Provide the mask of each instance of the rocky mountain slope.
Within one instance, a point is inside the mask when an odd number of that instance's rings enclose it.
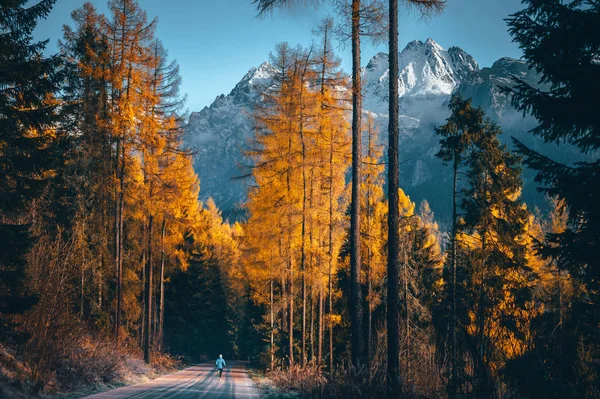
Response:
[[[437,151],[437,140],[432,126],[442,124],[448,115],[447,102],[453,92],[458,91],[473,99],[474,104],[482,106],[488,115],[499,122],[505,131],[503,141],[509,142],[509,134],[527,138],[525,132],[534,125],[534,119],[524,117],[511,107],[505,94],[501,93],[498,86],[509,85],[511,76],[515,75],[531,82],[536,82],[535,73],[522,61],[504,57],[488,68],[480,68],[473,57],[458,47],[443,48],[431,38],[424,42],[412,41],[400,52],[400,115],[401,185],[416,202],[427,199],[442,222],[449,218],[450,172],[434,156]],[[243,154],[248,139],[252,134],[251,111],[260,100],[262,91],[269,86],[276,71],[270,64],[264,63],[257,68],[252,68],[228,95],[218,96],[210,106],[191,114],[186,131],[186,144],[196,151],[195,168],[200,178],[202,200],[212,196],[224,214],[235,218],[241,214],[239,206],[245,199],[248,179],[240,179],[245,173],[243,166],[247,163]],[[388,96],[388,54],[378,53],[363,69],[364,111],[372,114],[380,128],[380,138],[384,144],[387,138]],[[531,188],[526,194],[528,201],[536,203],[540,201]]]

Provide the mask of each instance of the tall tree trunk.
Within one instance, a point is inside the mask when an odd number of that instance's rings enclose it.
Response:
[[[486,233],[488,231],[487,216],[485,214],[482,228],[480,233],[481,237],[481,281],[479,285],[479,291],[477,307],[477,345],[478,353],[476,353],[475,371],[476,377],[476,388],[475,397],[483,399],[489,397],[488,371],[486,359],[485,340],[485,330],[486,324],[485,319],[486,315],[485,294],[487,282],[487,265],[486,252],[487,248]],[[488,172],[484,170],[484,174],[483,201],[482,209],[488,215],[491,211],[487,202],[488,194]]]
[[[305,167],[305,147],[302,127],[300,132],[302,143],[302,164],[303,186],[303,200],[302,211],[301,234],[301,262],[300,267],[302,278],[302,315],[301,338],[301,361],[302,367],[306,367],[306,316],[307,294],[306,269],[306,231],[307,195],[307,179]]]
[[[558,282],[557,280],[558,288],[559,312],[559,343],[558,347],[559,355],[559,397],[563,397],[564,383],[563,355],[563,344],[564,340],[563,323],[563,296],[562,289],[563,291],[562,280],[562,272],[556,260],[554,260],[556,266],[557,274]]]
[[[144,347],[144,343],[146,328],[146,316],[147,290],[146,292],[147,276],[146,274],[147,270],[146,266],[147,262],[146,253],[146,247],[142,251],[142,284],[143,288],[142,293],[141,317],[142,321],[140,328],[139,344],[142,349]],[[147,224],[143,223],[142,232],[142,241],[143,243],[147,242],[146,235],[146,225]]]
[[[160,279],[160,283],[159,288],[160,292],[159,317],[158,344],[158,350],[162,352],[163,344],[164,318],[164,286],[165,264],[165,244],[166,224],[166,220],[163,216],[163,219],[161,229],[161,258]]]
[[[80,294],[80,318],[83,319],[84,315],[84,296],[85,272],[83,266],[81,269]]]
[[[117,244],[118,248],[117,267],[117,299],[116,336],[118,342],[119,340],[119,332],[121,324],[120,317],[121,319],[122,299],[122,281],[123,259],[123,240],[124,218],[124,179],[122,176],[121,181],[121,189],[119,195],[118,218],[118,239]]]
[[[293,322],[294,318],[294,271],[293,262],[290,258],[289,264],[290,281],[289,304],[289,357],[290,367],[294,366],[294,359],[293,336],[294,326]],[[291,258],[291,250],[290,252],[290,256]]]
[[[372,316],[373,312],[371,300],[372,292],[371,260],[371,248],[367,248],[367,256],[368,258],[366,275],[367,295],[366,308],[367,306],[366,335],[366,364],[369,365],[371,360],[373,356],[372,343],[373,338],[372,337]]]
[[[101,269],[97,272],[98,286],[97,308],[99,314],[102,310],[103,304],[103,270],[105,270],[105,262],[104,255],[101,255]]]
[[[333,371],[333,303],[332,297],[333,293],[333,284],[332,280],[333,276],[333,262],[334,260],[333,247],[333,181],[334,142],[332,134],[330,142],[330,149],[329,170],[330,174],[329,195],[329,220],[328,243],[328,292],[329,305],[328,310],[328,328],[329,350],[329,370],[331,374]]]
[[[272,279],[270,282],[270,326],[271,330],[270,337],[270,370],[273,371],[274,369],[274,283]]]
[[[294,330],[294,298],[295,294],[294,289],[294,269],[292,245],[292,220],[289,209],[288,212],[288,223],[287,238],[288,252],[287,250],[290,280],[289,297],[289,343],[288,341],[289,349],[289,359],[290,369],[294,364],[293,332]],[[288,199],[291,198],[291,180],[290,171],[288,170],[286,174],[287,190]],[[292,153],[292,138],[290,134],[288,141],[288,152]]]
[[[311,291],[309,296],[310,322],[309,326],[310,328],[309,339],[310,343],[309,347],[310,351],[309,362],[310,364],[314,365],[316,356],[315,355],[314,339],[315,339],[314,325],[315,317],[315,309],[314,294],[311,287]]]
[[[456,371],[457,358],[456,337],[456,281],[457,259],[457,249],[456,245],[457,237],[457,186],[459,159],[456,153],[453,165],[453,185],[452,236],[452,246],[451,253],[452,261],[450,273],[451,273],[450,293],[451,297],[451,309],[450,332],[450,373],[448,395],[450,399],[455,399],[457,390]]]
[[[146,311],[146,332],[144,350],[144,359],[147,364],[151,362],[152,329],[152,302],[153,272],[152,268],[153,258],[152,243],[153,225],[154,217],[150,214],[148,223],[147,260],[146,271],[147,269],[146,290],[147,294],[146,295],[147,304]]]
[[[118,343],[119,338],[120,320],[121,295],[120,290],[121,286],[120,261],[120,201],[119,186],[115,184],[114,195],[114,251],[115,269],[116,291],[115,295],[117,302],[117,306],[115,312],[115,336]],[[115,168],[115,174],[118,180],[119,179],[121,142],[117,136],[116,143]]]
[[[398,80],[399,76],[398,59],[398,0],[390,0],[389,5],[390,18],[389,31],[389,111],[388,190],[389,207],[388,212],[388,258],[387,305],[388,377],[389,393],[392,398],[400,398],[401,390],[399,351],[400,341],[398,332],[399,324],[399,312],[400,308],[399,297],[399,198],[398,190],[399,186],[399,158],[398,93]]]
[[[367,292],[365,301],[367,310],[366,331],[366,362],[369,366],[373,355],[372,350],[372,315],[373,311],[372,306],[372,280],[371,275],[372,269],[371,260],[372,262],[371,241],[372,237],[371,220],[371,211],[372,211],[370,202],[371,198],[371,188],[370,184],[367,184],[366,201],[366,223],[367,247],[366,278]],[[367,155],[370,160],[372,156],[371,149],[372,147],[370,126],[369,128],[368,141]]]
[[[352,31],[351,35],[352,43],[352,86],[353,113],[352,130],[352,182],[351,205],[350,248],[350,304],[352,359],[353,367],[360,367],[363,359],[363,350],[364,342],[363,338],[362,307],[360,276],[361,259],[360,254],[360,192],[362,161],[362,99],[360,33],[361,0],[352,0]]]
[[[409,293],[408,284],[408,266],[408,251],[406,245],[410,245],[408,242],[405,246],[404,253],[405,251],[404,262],[404,272],[403,281],[404,285],[405,317],[405,332],[406,348],[405,375],[406,376],[405,383],[406,387],[410,385],[410,364],[411,346],[410,323]]]
[[[323,290],[321,281],[319,281],[318,304],[318,337],[317,342],[318,340],[317,347],[317,367],[321,367],[323,351],[323,310],[324,306],[323,301]]]
[[[281,332],[288,333],[287,322],[287,312],[286,314],[288,300],[287,299],[287,269],[282,269],[280,279],[280,299],[281,307],[280,318]],[[279,256],[282,260],[284,257],[283,239],[280,235],[279,240]],[[285,334],[280,334],[280,344],[282,348],[282,352],[285,353],[283,350],[286,344],[285,339]]]
[[[333,322],[332,318],[333,314],[333,303],[332,294],[333,296],[332,287],[333,283],[332,282],[332,274],[331,265],[330,264],[328,279],[329,288],[328,286],[329,309],[329,318],[328,322],[329,332],[328,336],[329,340],[329,370],[332,374],[333,370]]]

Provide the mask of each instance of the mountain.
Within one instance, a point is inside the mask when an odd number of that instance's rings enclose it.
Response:
[[[265,62],[257,68],[252,68],[234,88],[228,95],[219,95],[210,106],[191,114],[185,130],[184,141],[194,152],[194,167],[200,178],[201,190],[201,199],[205,200],[209,197],[213,198],[225,215],[231,215],[237,212],[238,206],[245,198],[246,187],[244,181],[238,178],[242,177],[241,165],[244,161],[243,151],[246,143],[252,134],[252,122],[250,116],[253,106],[259,101],[263,90],[270,86],[273,77],[277,71],[269,64]]]
[[[400,128],[401,185],[414,201],[428,200],[441,221],[447,221],[450,213],[450,184],[449,171],[435,157],[438,139],[433,132],[433,126],[442,124],[449,114],[447,106],[451,94],[456,91],[473,98],[474,105],[479,105],[509,133],[523,138],[527,130],[534,126],[533,118],[525,118],[511,106],[508,99],[498,86],[511,85],[511,76],[515,75],[530,82],[536,82],[536,75],[523,61],[503,57],[488,68],[480,68],[473,57],[458,47],[443,48],[431,38],[424,42],[412,40],[399,54]],[[262,91],[270,86],[277,71],[267,62],[256,68],[252,68],[228,95],[219,95],[210,106],[191,114],[185,137],[186,143],[196,152],[194,166],[200,178],[202,199],[212,197],[225,215],[234,218],[242,214],[239,206],[246,198],[248,179],[240,179],[245,172],[243,165],[248,163],[242,152],[252,134],[251,111],[260,100]],[[386,143],[389,96],[388,91],[389,74],[387,53],[379,53],[372,58],[362,70],[364,111],[373,115],[380,129],[380,141]],[[538,196],[529,192],[532,202],[541,202]],[[503,141],[509,142],[507,133]]]

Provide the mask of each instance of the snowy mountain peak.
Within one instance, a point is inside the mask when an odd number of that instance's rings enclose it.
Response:
[[[408,43],[399,54],[399,111],[401,159],[406,160],[402,167],[401,176],[405,176],[406,189],[413,190],[411,198],[426,198],[433,199],[447,180],[438,172],[444,170],[434,156],[437,151],[437,138],[432,127],[441,124],[448,115],[447,102],[453,92],[459,91],[467,98],[473,98],[474,104],[482,106],[490,116],[501,122],[503,127],[522,125],[523,115],[510,107],[510,100],[497,87],[509,84],[513,75],[522,77],[529,82],[537,82],[535,70],[530,70],[522,61],[506,58],[499,59],[492,67],[480,68],[472,56],[459,47],[444,48],[432,39],[422,41],[416,40]],[[248,183],[235,178],[248,172],[239,166],[246,163],[243,150],[253,134],[253,122],[250,116],[255,108],[263,100],[262,92],[272,85],[278,72],[271,64],[265,62],[247,72],[228,95],[219,95],[210,106],[190,115],[185,138],[186,144],[195,150],[195,167],[202,184],[201,200],[212,197],[225,214],[231,217],[239,216],[237,205],[245,201]],[[389,56],[385,53],[377,53],[361,71],[363,82],[363,110],[372,116],[379,128],[381,142],[385,144],[389,109]],[[432,208],[440,206],[432,201]]]
[[[455,67],[454,72],[461,80],[465,78],[471,74],[479,70],[479,66],[475,59],[469,54],[462,49],[455,46],[453,46],[448,49],[448,53]]]
[[[417,40],[409,42],[399,55],[399,93],[400,97],[419,99],[434,96],[449,96],[463,79],[471,73],[478,71],[479,67],[473,57],[458,47],[452,47],[447,51],[434,40],[430,38],[424,42]],[[379,53],[372,59],[364,70],[363,74],[365,98],[367,108],[376,112],[387,113],[388,101],[387,92],[389,71],[388,66],[388,55],[384,53]]]
[[[428,38],[425,42],[425,45],[436,50],[441,51],[443,50],[442,46],[440,45],[434,40],[432,38]]]
[[[234,103],[239,104],[253,101],[264,89],[270,85],[277,71],[269,62],[263,62],[260,66],[251,68],[242,79],[234,88],[229,95],[232,99]]]
[[[388,60],[389,58],[387,53],[379,52],[381,53],[376,54],[369,62],[366,67],[366,70],[373,71],[371,70],[376,70],[382,68],[388,69]]]

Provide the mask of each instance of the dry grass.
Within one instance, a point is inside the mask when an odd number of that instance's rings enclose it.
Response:
[[[126,343],[118,344],[108,336],[100,337],[92,335],[81,330],[69,335],[69,344],[52,346],[48,345],[34,346],[31,342],[23,350],[11,351],[0,344],[0,397],[29,397],[49,394],[54,395],[67,395],[84,392],[89,393],[114,387],[143,382],[182,367],[182,362],[168,355],[156,353],[153,357],[153,363],[149,366],[143,361],[141,352]]]

